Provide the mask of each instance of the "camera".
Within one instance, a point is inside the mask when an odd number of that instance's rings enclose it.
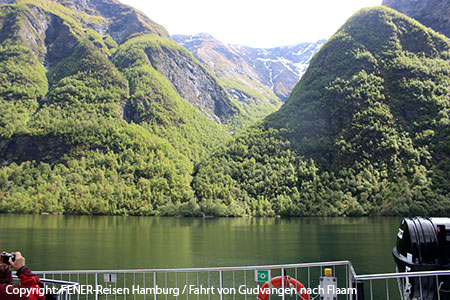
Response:
[[[9,258],[12,258],[12,261],[15,261],[15,256],[14,254],[6,253],[2,253],[1,256],[2,261],[4,264],[8,264],[9,266]]]

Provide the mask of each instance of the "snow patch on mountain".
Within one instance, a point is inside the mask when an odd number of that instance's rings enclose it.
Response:
[[[176,41],[190,51],[201,61],[210,66],[214,66],[212,71],[219,77],[218,71],[215,67],[218,62],[213,61],[218,57],[226,57],[228,61],[233,64],[229,66],[228,71],[234,71],[242,76],[245,72],[247,77],[256,80],[274,92],[280,99],[284,101],[305,72],[313,55],[316,53],[325,42],[325,40],[321,40],[313,43],[303,43],[283,47],[267,48],[254,48],[241,45],[226,45],[215,39],[209,34],[204,33],[192,36],[178,35],[173,37]],[[199,56],[200,51],[203,53],[220,53],[221,56],[213,55],[207,55],[209,61],[205,61],[205,55]],[[221,66],[220,70],[224,70],[223,61],[220,61]]]

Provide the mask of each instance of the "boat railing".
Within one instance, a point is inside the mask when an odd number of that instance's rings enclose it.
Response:
[[[437,291],[441,291],[440,284],[443,278],[450,276],[450,271],[440,271],[418,272],[357,275],[350,261],[327,262],[258,266],[200,268],[164,269],[102,270],[60,271],[43,271],[35,272],[44,282],[69,283],[62,291],[60,299],[71,300],[105,299],[124,300],[139,299],[150,300],[237,300],[258,299],[258,293],[266,280],[283,275],[298,280],[310,294],[310,299],[335,300],[349,300],[408,299],[405,292],[411,285],[420,291],[420,299],[434,299],[441,300]],[[283,299],[303,299],[298,287],[281,280],[281,286],[277,287],[279,291],[294,288],[294,293],[290,292],[277,293],[276,289],[268,294],[267,300]],[[335,279],[335,298],[320,290],[327,270],[329,279]],[[437,298],[426,298],[434,295]]]
[[[43,284],[46,287],[41,290],[43,291],[34,291],[38,294],[51,294],[55,300],[68,300],[72,298],[69,292],[71,288],[78,286],[80,284],[77,282],[60,280],[50,279],[46,279],[42,278],[40,279]],[[19,278],[17,276],[13,276],[13,281],[19,281]]]
[[[333,276],[337,278],[336,287],[347,290],[351,289],[355,274],[349,261],[328,262],[258,266],[226,267],[167,269],[108,270],[54,271],[40,271],[34,273],[44,280],[57,280],[73,282],[77,282],[78,286],[68,292],[69,299],[85,300],[112,299],[129,300],[133,299],[164,300],[237,300],[257,299],[258,292],[268,278],[274,278],[282,275],[295,279],[304,286],[304,289],[316,291],[320,284],[320,278],[324,273],[324,269],[331,269]],[[298,284],[287,286],[283,279],[280,287],[274,287],[273,291],[269,292],[267,300],[283,299],[294,299],[292,294],[281,292],[290,289],[295,293],[299,288]],[[339,299],[352,300],[352,294],[347,294],[339,297]]]
[[[441,300],[443,293],[449,293],[445,299],[450,299],[450,291],[443,291],[442,287],[444,279],[448,280],[450,276],[450,270],[445,270],[441,271],[404,272],[380,274],[355,275],[354,280],[354,285],[357,289],[358,299],[368,299],[372,300],[377,299],[410,299],[415,289],[415,295],[414,299],[430,299]]]

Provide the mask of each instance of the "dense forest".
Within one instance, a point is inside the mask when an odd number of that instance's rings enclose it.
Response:
[[[379,7],[359,11],[326,43],[313,59],[306,73],[281,109],[250,129],[238,135],[198,166],[194,187],[200,202],[216,203],[213,214],[225,215],[246,214],[266,216],[357,215],[446,215],[450,214],[450,122],[449,118],[450,98],[450,40],[415,21],[391,9]]]
[[[168,80],[152,66],[148,53],[169,49],[189,57],[189,53],[146,23],[146,29],[133,35],[119,45],[108,35],[102,36],[82,22],[72,10],[53,2],[39,1],[39,3],[27,2],[1,6],[0,89],[0,212],[95,214],[128,214],[151,215],[176,205],[179,209],[189,205],[195,195],[191,187],[194,163],[207,154],[210,149],[230,136],[226,125],[221,126],[203,114],[190,103],[183,99]],[[39,31],[42,21],[56,27],[48,29],[45,36]]]
[[[0,212],[85,214],[261,216],[397,215],[420,214],[444,215],[450,213],[450,102],[450,40],[405,16],[387,8],[364,9],[353,16],[316,54],[305,74],[281,109],[243,131],[256,117],[247,114],[252,109],[230,98],[220,82],[188,52],[168,37],[164,29],[130,7],[98,0],[98,7],[69,6],[49,1],[20,1],[0,8]],[[130,27],[118,26],[123,21]],[[264,108],[252,108],[260,113]]]

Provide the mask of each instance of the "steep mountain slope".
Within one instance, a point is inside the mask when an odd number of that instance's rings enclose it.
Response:
[[[237,78],[246,85],[252,87],[253,90],[258,90],[265,101],[273,102],[273,97],[269,97],[265,90],[270,89],[282,102],[286,99],[292,89],[306,70],[310,60],[322,45],[325,41],[320,41],[313,43],[303,43],[298,45],[265,49],[234,45],[226,45],[207,34],[203,33],[195,36],[175,35],[173,38],[195,55],[194,56],[211,69],[218,78],[223,79]],[[238,89],[236,87],[232,93],[237,99],[241,96]]]
[[[255,119],[264,117],[270,113],[275,111],[280,107],[281,103],[269,88],[262,84],[258,74],[254,70],[242,57],[229,47],[215,39],[206,33],[195,36],[189,36],[177,35],[173,36],[174,40],[186,48],[219,79],[228,92],[241,106],[244,111]]]
[[[419,1],[399,0],[383,0],[382,4],[398,11],[410,17],[415,19],[421,23],[450,38],[450,2],[446,0],[423,0]]]
[[[102,43],[111,48],[110,54],[114,52],[116,47],[134,35],[149,33],[170,40],[170,36],[162,26],[155,23],[138,11],[114,0],[70,1],[10,1],[0,0],[0,4],[13,2],[19,5],[35,5],[46,10],[44,14],[31,7],[32,13],[21,26],[23,42],[43,61],[46,67],[52,67],[54,62],[70,56],[78,42],[76,38],[84,37],[89,39],[98,47],[102,47]],[[218,84],[217,80],[186,51],[172,42],[167,41],[170,47],[157,47],[149,54],[153,67],[165,76],[183,97],[199,109],[210,118],[219,123],[226,123],[240,113],[239,109],[229,98],[224,88]],[[12,15],[6,15],[7,20]],[[70,30],[74,30],[75,35]],[[95,40],[99,36],[99,40]]]
[[[207,203],[212,211],[219,214],[294,215],[334,215],[421,214],[448,215],[450,211],[450,119],[450,40],[405,16],[383,6],[359,11],[329,40],[313,58],[308,69],[280,110],[270,115],[260,124],[244,132],[218,150],[200,166],[195,178],[195,189],[201,203]]]
[[[240,109],[234,105],[216,79],[183,48],[170,39],[164,29],[133,9],[113,1],[37,1],[29,0],[0,6],[0,212],[46,212],[100,214],[164,214],[179,213],[180,209],[196,207],[191,184],[194,162],[215,146],[230,136],[220,124],[239,117]],[[188,86],[191,93],[181,93],[180,86]]]
[[[264,85],[268,86],[282,101],[285,101],[294,87],[305,72],[313,55],[318,51],[325,41],[321,40],[313,43],[303,43],[291,46],[278,47],[265,49],[234,45],[232,47],[248,64],[252,65],[255,70],[260,77]]]

